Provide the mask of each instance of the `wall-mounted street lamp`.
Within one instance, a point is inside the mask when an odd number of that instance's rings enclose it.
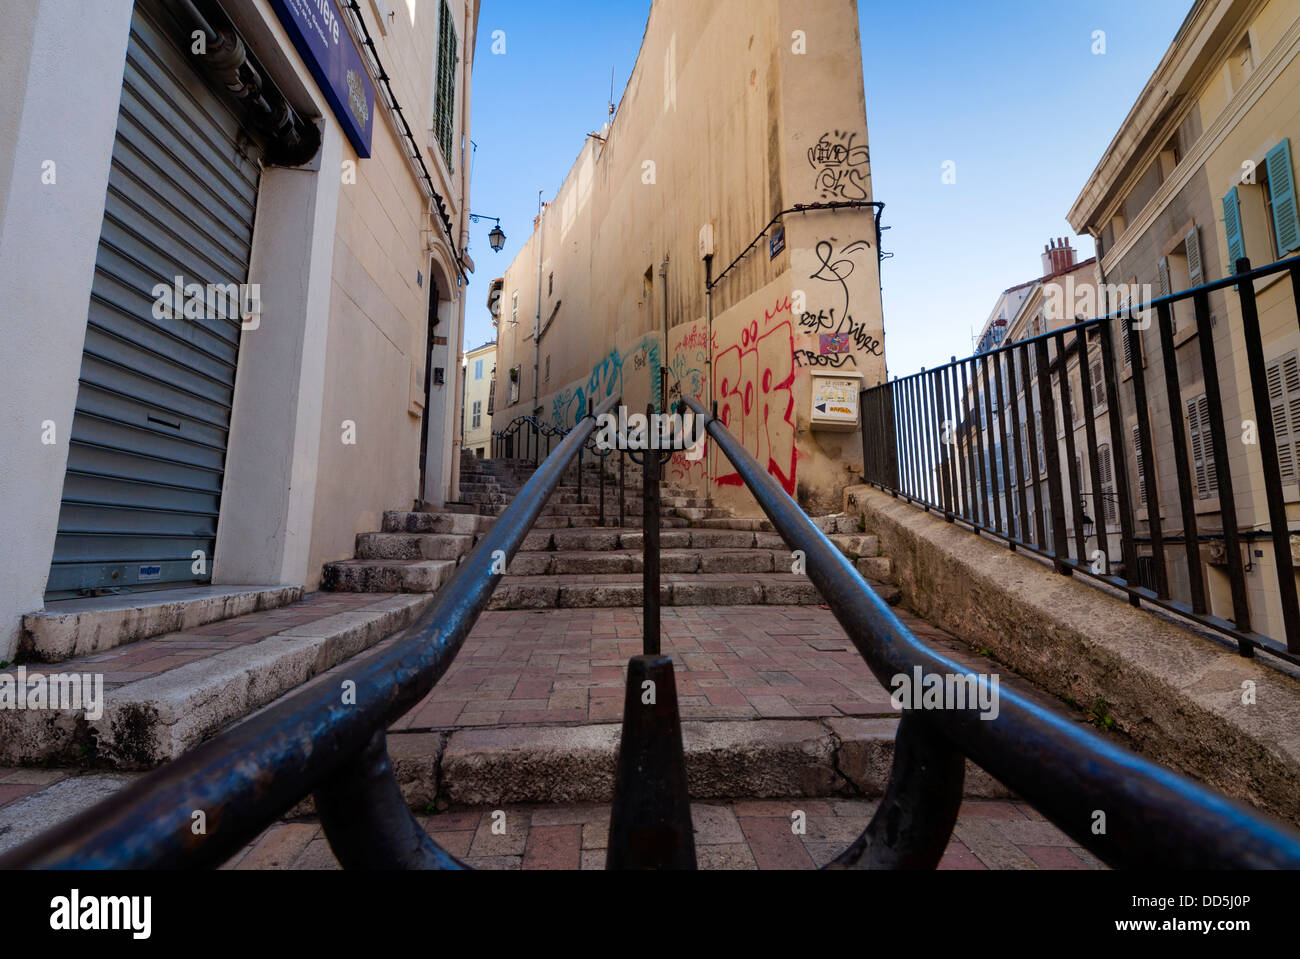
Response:
[[[506,239],[506,235],[500,227],[500,219],[493,217],[471,213],[470,218],[471,222],[478,222],[481,220],[492,220],[495,224],[494,228],[489,232],[489,242],[492,248],[495,252],[499,252],[503,249]]]

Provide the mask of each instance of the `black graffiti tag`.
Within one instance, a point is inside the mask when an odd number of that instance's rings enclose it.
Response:
[[[796,365],[802,367],[828,367],[838,369],[850,364],[856,368],[857,360],[853,355],[848,353],[828,354],[822,355],[809,350],[795,350],[793,356]]]
[[[831,311],[822,310],[817,313],[804,313],[799,321],[801,328],[812,333],[825,333],[850,336],[857,348],[875,356],[883,356],[882,343],[867,332],[866,324],[855,322],[851,315],[845,315],[836,321],[836,312],[832,307]]]
[[[867,185],[869,166],[869,151],[867,145],[855,145],[856,134],[845,131],[836,130],[824,134],[808,152],[809,163],[816,172],[815,189],[822,199],[839,199],[853,201],[865,201],[868,197]]]

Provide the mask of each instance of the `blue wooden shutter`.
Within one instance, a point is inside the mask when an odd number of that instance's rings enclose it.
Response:
[[[1241,228],[1238,193],[1237,188],[1233,187],[1223,199],[1224,218],[1229,258],[1227,273],[1232,274],[1236,272],[1236,262],[1245,256],[1245,251]]]
[[[1300,247],[1300,215],[1298,211],[1289,140],[1284,139],[1265,155],[1272,201],[1272,211],[1279,256]]]

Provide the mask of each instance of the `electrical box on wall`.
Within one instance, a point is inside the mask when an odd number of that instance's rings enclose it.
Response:
[[[815,430],[849,432],[859,428],[859,395],[862,389],[862,373],[841,371],[823,372],[812,371],[812,389],[811,428]]]

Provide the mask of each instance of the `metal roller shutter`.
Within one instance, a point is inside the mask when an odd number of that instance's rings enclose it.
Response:
[[[188,284],[243,284],[247,278],[261,155],[231,108],[212,90],[174,39],[186,33],[155,0],[139,0],[134,11],[103,223],[96,264],[58,532],[46,594],[53,598],[100,590],[210,581],[240,337],[239,313],[155,319],[156,285],[173,286],[178,275]],[[204,554],[203,572],[194,572],[196,550]]]

